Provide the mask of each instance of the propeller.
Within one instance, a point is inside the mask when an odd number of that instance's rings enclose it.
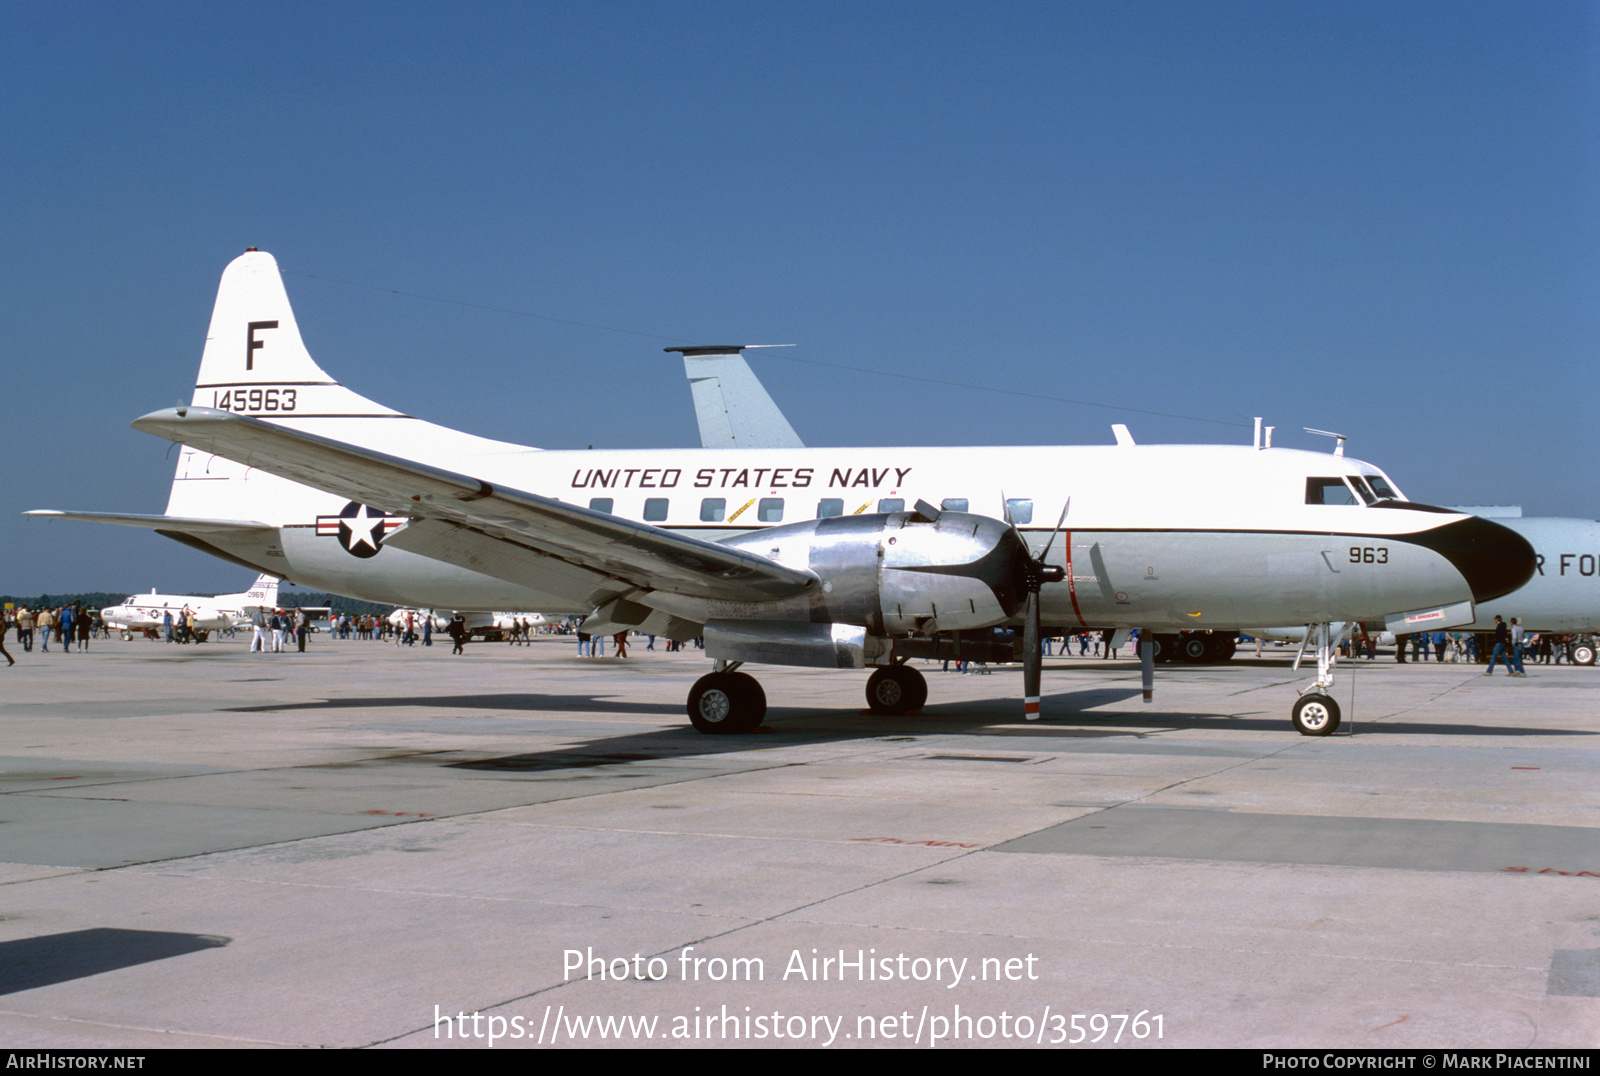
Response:
[[[1024,676],[1024,715],[1026,720],[1038,720],[1040,716],[1042,663],[1040,589],[1045,582],[1061,582],[1065,577],[1064,568],[1047,564],[1048,555],[1055,538],[1061,531],[1070,508],[1069,497],[1055,527],[1037,558],[1029,554],[1021,562],[1021,587],[1025,592],[1023,654]],[[1004,519],[1016,532],[1017,528],[1011,516],[1010,505],[1005,504]]]

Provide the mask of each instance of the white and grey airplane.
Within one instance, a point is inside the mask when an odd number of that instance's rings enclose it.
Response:
[[[1576,518],[1523,518],[1520,506],[1457,506],[1452,511],[1493,519],[1526,538],[1534,548],[1537,568],[1528,583],[1511,594],[1476,607],[1477,620],[1457,627],[1473,631],[1493,631],[1496,615],[1508,622],[1515,616],[1530,631],[1579,636],[1568,649],[1574,663],[1594,665],[1598,652],[1590,635],[1600,631],[1600,521]],[[717,448],[760,443],[800,447],[804,444],[742,355],[748,346],[665,348],[683,354],[703,448]],[[1234,652],[1233,631],[1211,631],[1176,635],[1156,633],[1157,661],[1180,659],[1198,662],[1226,661]],[[1242,629],[1247,635],[1299,643],[1315,633],[1302,626]],[[1132,442],[1126,425],[1113,425],[1118,442]],[[1393,645],[1393,633],[1385,631],[1377,636],[1380,645]],[[1354,630],[1354,624],[1336,625],[1341,636]],[[1357,490],[1346,493],[1347,503],[1358,503]]]
[[[544,614],[532,612],[492,611],[488,612],[457,610],[462,613],[466,626],[471,634],[486,641],[500,641],[518,629],[519,623],[525,623],[531,628],[543,626],[548,622]],[[452,612],[398,608],[388,614],[387,621],[396,628],[403,628],[406,616],[411,614],[415,625],[420,625],[423,618],[431,618],[434,632],[445,632],[453,618]]]
[[[1521,537],[1491,521],[1407,501],[1378,467],[1344,456],[1247,446],[1141,446],[547,451],[472,436],[399,413],[339,385],[306,352],[274,258],[250,250],[224,271],[191,405],[146,414],[133,426],[183,444],[166,514],[54,513],[58,516],[143,527],[316,588],[397,605],[584,613],[589,633],[637,630],[679,639],[701,636],[718,669],[697,681],[688,698],[689,718],[702,732],[747,731],[762,722],[766,697],[744,662],[874,669],[867,692],[873,710],[897,714],[920,709],[928,688],[907,658],[1014,654],[991,629],[1022,625],[1026,716],[1038,716],[1039,624],[1166,630],[1355,619],[1450,625],[1472,621],[1475,606],[1518,589],[1535,571],[1533,551]],[[1340,719],[1321,659],[1318,680],[1292,709],[1303,734],[1330,734]]]
[[[244,592],[211,597],[194,595],[161,595],[153,589],[149,595],[131,595],[120,604],[101,609],[101,619],[109,629],[120,630],[127,636],[136,631],[151,635],[164,629],[166,615],[170,613],[174,620],[186,609],[194,611],[198,638],[203,642],[209,633],[249,624],[253,612],[276,607],[279,578],[263,572],[255,581],[251,588]]]

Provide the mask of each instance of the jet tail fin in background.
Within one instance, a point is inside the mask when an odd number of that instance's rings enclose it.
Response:
[[[256,580],[249,590],[239,595],[241,607],[246,609],[261,608],[276,608],[280,578],[274,575],[263,572]]]
[[[690,381],[703,448],[751,448],[804,447],[803,442],[747,364],[742,354],[747,346],[715,345],[709,346],[665,348],[683,355],[686,375]]]

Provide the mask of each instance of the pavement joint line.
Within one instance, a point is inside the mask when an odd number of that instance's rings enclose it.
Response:
[[[1463,674],[1464,678],[1459,682],[1412,706],[1377,717],[1368,717],[1364,720],[1376,722],[1398,717],[1430,705],[1438,700],[1463,688],[1468,684],[1474,682],[1475,678],[1483,674]]]
[[[136,867],[146,867],[237,852],[254,851],[355,833],[361,833],[407,825],[443,821],[468,821],[474,818],[541,805],[533,802],[488,810],[467,811],[457,815],[438,814],[423,818],[406,819],[402,818],[329,834],[312,834],[302,837],[242,845],[236,847],[95,868],[75,868],[63,865],[35,865],[45,869],[75,870],[85,873],[104,873]],[[689,774],[678,780],[662,780],[652,787],[681,784],[786,767],[794,763],[775,762],[771,765],[720,773]],[[592,792],[545,802],[566,802],[636,791],[632,789],[597,789]],[[285,769],[312,769],[311,767],[274,767],[260,770],[246,769],[222,771],[229,774],[268,772]],[[0,886],[26,883],[30,879],[16,879],[8,882],[0,882]],[[356,817],[340,812],[320,812],[332,817]],[[23,795],[41,790],[20,790],[8,795]],[[54,796],[49,798],[82,799],[78,797]],[[412,756],[403,754],[387,757],[391,759]],[[438,754],[451,752],[419,752],[415,754]],[[502,826],[518,824],[501,821]],[[246,808],[257,810],[271,810],[271,808]]]
[[[186,1036],[222,1042],[238,1042],[272,1046],[291,1047],[305,1046],[304,1043],[230,1035],[129,1024],[122,1024],[107,1021],[4,1009],[0,1007],[0,1016],[16,1017],[27,1020],[38,1020],[109,1029],[138,1031],[162,1035]],[[135,1049],[119,1049],[115,1052],[136,1053]],[[14,1048],[13,1053],[34,1052]]]

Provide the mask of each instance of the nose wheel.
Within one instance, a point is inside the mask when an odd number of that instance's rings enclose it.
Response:
[[[1292,709],[1292,721],[1297,731],[1306,736],[1331,736],[1338,728],[1341,718],[1340,710],[1334,699],[1327,695],[1312,693],[1299,698]]]

